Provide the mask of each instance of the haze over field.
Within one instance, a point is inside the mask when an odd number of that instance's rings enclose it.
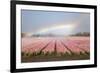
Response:
[[[22,10],[21,12],[22,16],[21,14],[22,18],[22,33],[27,33],[29,35],[64,35],[62,36],[76,34],[80,32],[88,32],[89,34],[90,30],[90,14],[88,13],[80,13],[76,12],[78,13],[72,12],[62,12],[58,11],[60,12],[48,11],[44,11],[28,10]]]

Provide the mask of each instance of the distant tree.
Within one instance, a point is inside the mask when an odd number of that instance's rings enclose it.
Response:
[[[90,36],[90,33],[88,32],[81,32],[77,33],[70,36]]]
[[[25,37],[27,35],[25,33],[21,33],[21,37]]]

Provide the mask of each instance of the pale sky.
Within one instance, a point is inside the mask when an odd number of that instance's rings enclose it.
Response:
[[[90,32],[90,15],[89,13],[85,13],[71,12],[66,12],[56,11],[58,12],[50,11],[44,11],[28,10],[21,10],[21,20],[22,26],[21,24],[22,32],[23,32],[35,34],[50,34],[48,33],[62,35],[67,35],[76,33],[81,32]]]

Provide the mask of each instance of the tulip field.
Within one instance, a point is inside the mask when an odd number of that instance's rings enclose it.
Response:
[[[67,60],[65,61],[70,60],[85,60],[90,58],[90,39],[89,37],[77,36],[78,37],[73,36],[71,37],[23,37],[22,40],[21,56],[22,63],[23,62],[36,62],[51,61],[60,61]]]

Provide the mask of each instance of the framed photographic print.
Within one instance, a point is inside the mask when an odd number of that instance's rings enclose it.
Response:
[[[72,4],[52,3],[42,2],[24,1],[11,1],[11,72],[18,72],[35,71],[50,70],[67,69],[86,68],[92,67],[96,67],[97,65],[97,7],[93,5],[84,5]]]

